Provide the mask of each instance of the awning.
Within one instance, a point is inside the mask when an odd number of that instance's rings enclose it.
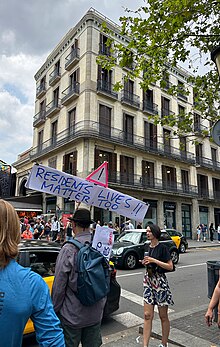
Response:
[[[42,196],[40,195],[35,195],[37,196],[31,195],[33,196],[28,196],[16,197],[5,199],[8,202],[14,207],[16,211],[39,212],[43,212],[41,200],[42,202]]]

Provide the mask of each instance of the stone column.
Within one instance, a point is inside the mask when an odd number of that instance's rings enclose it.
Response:
[[[199,217],[199,207],[198,200],[196,199],[192,199],[192,212],[191,216],[192,220],[192,239],[196,240],[197,238],[197,227],[200,222]]]
[[[162,229],[164,228],[164,215],[163,200],[158,200],[157,207],[157,222],[158,226]]]
[[[176,229],[181,232],[182,232],[182,204],[180,202],[176,202]]]

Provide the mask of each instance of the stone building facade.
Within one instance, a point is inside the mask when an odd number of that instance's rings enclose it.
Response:
[[[191,109],[193,105],[193,87],[187,84],[187,71],[180,69],[167,69],[166,81],[168,86],[162,89],[159,85],[153,85],[145,93],[139,86],[140,79],[125,81],[123,89],[118,93],[114,91],[113,86],[116,81],[123,80],[127,70],[117,66],[109,72],[97,65],[96,59],[99,54],[109,55],[111,52],[106,44],[107,36],[101,32],[101,25],[104,20],[114,33],[114,39],[126,45],[126,38],[120,35],[119,26],[91,8],[80,21],[65,36],[47,58],[35,75],[36,91],[35,114],[33,118],[33,147],[21,154],[13,165],[17,168],[17,195],[22,194],[27,175],[33,163],[37,162],[84,178],[106,160],[109,164],[109,187],[131,195],[150,204],[150,207],[144,222],[150,221],[158,223],[160,227],[173,227],[182,231],[189,238],[195,238],[196,228],[199,223],[209,224],[214,221],[216,228],[220,221],[220,173],[219,148],[207,138],[203,139],[199,135],[203,127],[211,127],[208,122],[202,122],[199,113],[194,113],[194,125],[199,143],[195,145],[186,138],[178,139],[172,136],[173,129],[168,126],[154,125],[149,119],[149,115],[157,113],[162,117],[169,114]],[[73,203],[61,198],[43,194],[43,212],[53,211],[72,212],[75,207]],[[103,222],[111,220],[120,223],[123,217],[94,207],[92,211],[95,220],[99,219]],[[179,93],[177,97],[171,97],[167,92],[170,83],[178,85],[190,92],[187,96]]]

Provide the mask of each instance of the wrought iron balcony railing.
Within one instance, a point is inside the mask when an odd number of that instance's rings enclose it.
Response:
[[[149,101],[145,100],[143,103],[143,111],[146,112],[153,114],[158,114],[158,105]]]
[[[61,77],[60,68],[58,69],[57,67],[50,73],[49,78],[49,85],[52,86],[58,81],[59,81]]]
[[[123,104],[127,104],[131,106],[136,108],[140,108],[140,98],[139,96],[129,92],[125,90],[123,90],[121,96],[121,103]]]
[[[198,196],[198,190],[197,186],[183,184],[179,182],[166,182],[162,179],[155,178],[151,178],[144,176],[133,174],[128,175],[120,172],[111,172],[111,176],[109,178],[109,183],[121,185],[131,186],[131,187],[143,190],[157,191],[173,193],[186,196]]]
[[[60,111],[61,108],[60,99],[55,99],[50,102],[50,103],[46,105],[46,117],[50,117],[56,113]]]
[[[46,83],[42,83],[37,87],[36,92],[36,97],[39,98],[43,96],[44,94],[45,96],[46,90]]]
[[[46,119],[46,112],[45,110],[41,110],[41,111],[37,113],[34,117],[33,122],[33,126],[39,125],[44,123]]]
[[[80,89],[80,85],[79,82],[74,82],[63,91],[62,92],[62,96],[61,103],[64,105],[68,104],[70,102],[79,96]]]
[[[115,99],[118,99],[118,93],[113,90],[113,86],[115,86],[109,82],[102,80],[98,80],[97,83],[97,91],[99,92],[103,92],[106,96],[106,94],[111,97]]]
[[[65,69],[68,70],[69,70],[79,61],[80,57],[80,49],[78,48],[74,48],[70,53],[65,59],[66,63],[65,61]]]
[[[60,147],[78,138],[87,137],[101,139],[110,143],[113,143],[150,153],[157,154],[178,160],[194,164],[195,162],[195,157],[193,153],[189,152],[184,152],[184,157],[182,151],[178,148],[169,146],[169,152],[166,151],[166,145],[160,142],[151,140],[141,136],[133,134],[128,134],[123,130],[111,127],[104,126],[97,122],[84,120],[76,123],[74,127],[74,131],[68,128],[57,134],[57,145]],[[43,155],[54,149],[49,146],[51,146],[50,139],[49,139],[42,144],[42,149],[40,152],[38,147],[33,148],[31,153],[32,157],[38,157]],[[51,106],[53,108],[53,102]]]
[[[111,56],[111,47],[106,45],[107,44],[100,43],[99,46],[99,54],[109,56]]]

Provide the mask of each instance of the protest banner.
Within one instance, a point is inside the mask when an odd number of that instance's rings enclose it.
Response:
[[[94,206],[115,212],[119,214],[137,221],[142,221],[148,209],[149,205],[142,201],[135,198],[112,189],[100,186],[79,177],[68,174],[46,166],[35,164],[30,173],[26,186],[27,188],[66,198],[72,201],[82,202],[90,206]]]
[[[109,260],[111,255],[111,252],[114,241],[114,235],[113,233],[114,229],[106,227],[97,226],[94,235],[92,245],[92,247],[96,249],[101,253]]]

